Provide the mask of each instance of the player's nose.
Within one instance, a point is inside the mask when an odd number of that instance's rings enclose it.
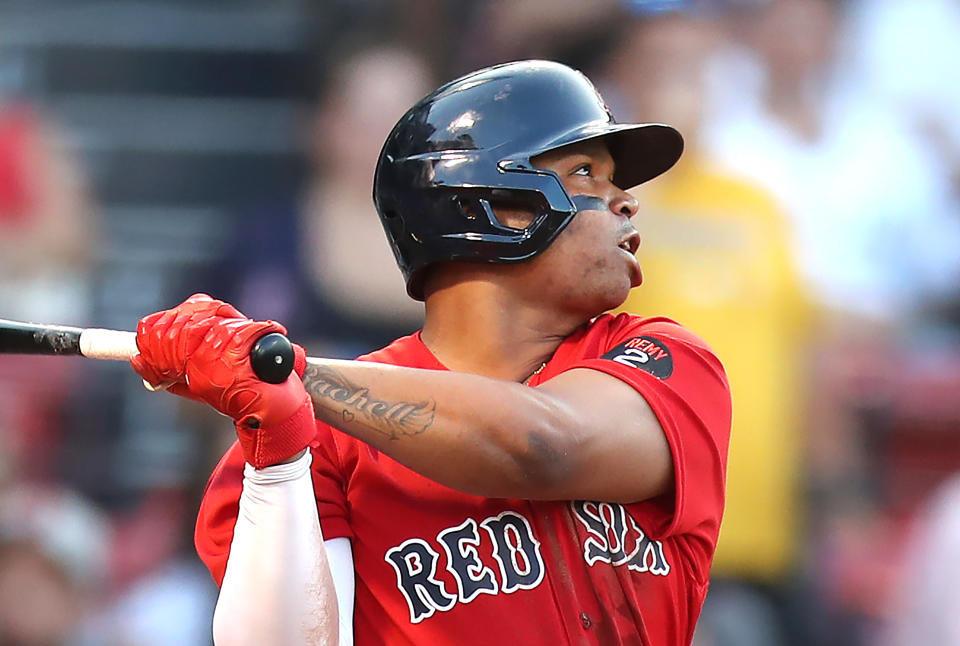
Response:
[[[628,192],[618,188],[616,193],[610,201],[610,210],[615,213],[622,215],[629,219],[636,215],[639,209],[639,202],[633,195]]]

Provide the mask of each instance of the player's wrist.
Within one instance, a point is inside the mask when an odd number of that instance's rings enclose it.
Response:
[[[308,447],[288,459],[273,465],[268,465],[258,469],[251,464],[247,463],[244,468],[244,480],[259,485],[270,485],[295,480],[308,472],[312,463],[312,455]]]
[[[298,453],[285,460],[280,461],[277,465],[272,466],[279,466],[294,463],[301,459],[308,453],[308,449],[305,448]]]

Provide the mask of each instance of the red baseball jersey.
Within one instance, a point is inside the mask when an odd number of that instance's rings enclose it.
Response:
[[[648,402],[663,427],[674,457],[675,487],[671,494],[628,505],[593,501],[538,501],[486,498],[464,494],[423,477],[367,445],[321,423],[313,453],[313,481],[324,538],[347,537],[351,540],[356,570],[355,637],[356,645],[517,644],[554,646],[559,644],[671,646],[690,643],[706,590],[723,508],[726,458],[731,418],[729,387],[720,362],[699,338],[669,319],[604,314],[566,339],[530,385],[534,387],[567,370],[584,367],[601,371],[632,385]],[[197,550],[219,583],[224,573],[241,491],[243,458],[235,445],[215,469],[201,506],[196,535]],[[396,365],[445,371],[415,333],[361,359]]]

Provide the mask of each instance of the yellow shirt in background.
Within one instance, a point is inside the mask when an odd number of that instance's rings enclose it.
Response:
[[[792,564],[799,525],[798,482],[802,425],[801,410],[808,305],[800,288],[798,272],[791,260],[789,224],[769,195],[747,181],[733,177],[690,154],[669,173],[635,190],[641,210],[634,222],[644,239],[638,254],[644,274],[644,284],[633,290],[621,310],[648,316],[663,315],[673,318],[708,341],[727,369],[733,397],[733,422],[727,478],[727,503],[714,565],[714,574],[768,580],[780,578]]]

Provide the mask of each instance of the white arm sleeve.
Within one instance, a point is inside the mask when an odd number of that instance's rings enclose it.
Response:
[[[336,593],[339,610],[339,646],[353,646],[353,619],[355,586],[354,569],[351,544],[349,538],[341,537],[328,540],[324,543],[327,553],[328,562]]]
[[[309,451],[297,461],[257,470],[246,464],[238,516],[225,573],[213,620],[214,643],[218,646],[240,646],[269,644],[279,646],[335,646],[338,642],[338,625],[346,625],[350,631],[342,632],[340,644],[352,644],[353,576],[352,557],[348,539],[336,539],[329,542],[336,563],[329,562],[319,523],[310,473],[311,455]],[[337,595],[343,595],[343,607],[338,614]],[[339,575],[336,582],[331,579],[331,567]]]

